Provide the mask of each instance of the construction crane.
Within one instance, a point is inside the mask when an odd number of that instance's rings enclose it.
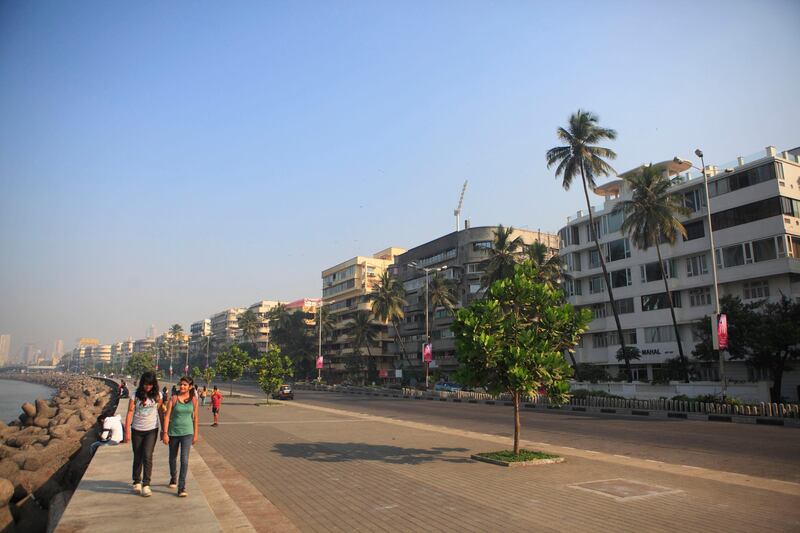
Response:
[[[455,227],[456,231],[460,231],[460,218],[461,210],[463,203],[464,195],[468,184],[468,180],[465,180],[461,192],[457,208],[454,211],[454,215],[456,219]]]

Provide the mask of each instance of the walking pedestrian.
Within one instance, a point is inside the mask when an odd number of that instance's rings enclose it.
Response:
[[[201,389],[200,396],[201,406],[205,406],[208,394],[207,386],[203,386],[202,391]]]
[[[169,401],[164,421],[163,442],[169,446],[170,488],[177,488],[177,496],[186,498],[186,478],[188,470],[188,461],[191,445],[196,444],[198,437],[198,401],[193,388],[192,378],[182,377],[179,382],[178,392]],[[180,450],[180,471],[176,480],[177,456]]]
[[[162,403],[156,375],[149,371],[142,374],[137,388],[134,397],[130,399],[125,424],[125,434],[123,442],[131,442],[133,451],[133,466],[132,475],[134,492],[148,498],[152,493],[150,487],[152,471],[152,462],[153,452],[158,435],[159,416]]]
[[[222,400],[222,395],[217,386],[213,386],[213,392],[211,396],[213,418],[213,422],[212,426],[214,427],[218,426],[218,421],[220,408]]]

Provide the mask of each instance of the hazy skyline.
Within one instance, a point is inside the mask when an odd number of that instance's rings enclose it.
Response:
[[[185,327],[222,309],[265,301],[321,296],[320,271],[356,255],[368,255],[390,246],[410,248],[454,230],[453,212],[464,179],[469,179],[462,215],[475,226],[501,224],[553,232],[585,204],[579,186],[566,193],[545,165],[544,152],[558,143],[554,133],[578,107],[598,113],[603,126],[617,129],[615,168],[621,172],[646,162],[693,156],[694,148],[703,148],[707,164],[723,163],[773,145],[782,150],[800,146],[797,53],[800,48],[800,2],[633,2],[306,2],[42,3],[5,0],[0,3],[0,247],[0,332],[12,335],[12,354],[31,342],[46,350],[59,338],[69,350],[78,336],[98,337],[103,343],[142,337],[152,323],[162,332],[177,321]]]

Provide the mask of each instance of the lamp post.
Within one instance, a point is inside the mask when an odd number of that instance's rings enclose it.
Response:
[[[447,264],[441,267],[433,268],[419,267],[416,262],[412,262],[407,265],[425,273],[425,310],[426,344],[431,344],[430,330],[429,325],[429,300],[428,296],[429,286],[429,272],[438,272],[447,269]],[[428,387],[429,377],[429,363],[425,360],[426,382],[426,388]],[[431,355],[432,353],[432,345],[431,347]]]
[[[318,321],[318,356],[316,364],[318,372],[318,377],[317,379],[318,383],[321,383],[321,373],[322,367],[321,363],[322,353],[322,300],[320,300],[318,308],[319,308]]]
[[[724,365],[724,358],[723,351],[719,348],[718,328],[718,324],[720,312],[720,304],[717,271],[716,257],[711,215],[708,176],[704,160],[704,155],[701,149],[695,149],[695,155],[700,158],[702,168],[692,167],[702,172],[704,183],[704,190],[706,202],[706,218],[708,227],[710,251],[712,266],[712,273],[714,297],[714,311],[711,328],[712,348],[718,355],[722,398],[726,398],[727,386]],[[691,163],[676,156],[673,160],[677,163]]]

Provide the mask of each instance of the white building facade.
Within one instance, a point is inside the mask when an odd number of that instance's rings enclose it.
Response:
[[[746,162],[742,157],[730,168],[721,171],[715,167],[707,167],[712,221],[720,297],[733,294],[746,302],[761,299],[778,300],[783,296],[800,298],[800,149],[779,153],[772,146],[758,156]],[[622,216],[611,214],[618,202],[632,195],[621,178],[599,187],[594,192],[606,197],[602,207],[592,209],[627,344],[641,349],[642,358],[633,362],[633,379],[643,381],[658,379],[665,361],[678,356],[678,348],[655,249],[638,250],[621,231]],[[685,354],[689,359],[698,340],[693,333],[693,323],[714,313],[713,277],[703,177],[690,178],[679,175],[673,188],[692,214],[680,218],[689,233],[686,238],[679,237],[674,245],[662,244],[661,248]],[[605,366],[613,376],[622,365],[616,358],[620,345],[595,246],[590,234],[588,214],[580,212],[560,230],[561,244],[560,253],[569,275],[565,287],[570,303],[590,309],[594,317],[576,352],[576,362]],[[739,361],[729,361],[726,366],[726,379],[749,381],[769,378]],[[783,395],[797,401],[798,373],[784,376]],[[700,379],[719,380],[717,365],[704,365]],[[663,166],[673,176],[687,167],[666,161]]]

